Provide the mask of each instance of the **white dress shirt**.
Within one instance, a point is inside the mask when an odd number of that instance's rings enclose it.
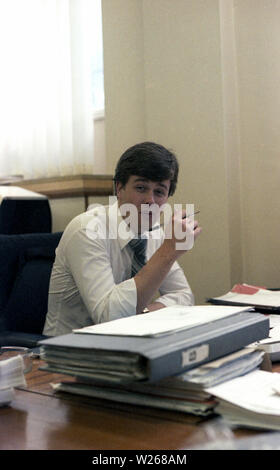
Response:
[[[73,329],[108,321],[136,314],[137,298],[137,291],[135,282],[131,275],[131,266],[133,253],[128,243],[134,235],[129,231],[127,225],[121,217],[117,203],[92,209],[74,218],[66,228],[56,251],[56,257],[53,267],[50,281],[49,292],[48,310],[44,330],[45,335],[54,336],[69,333]],[[193,305],[194,299],[189,285],[183,272],[178,263],[174,262],[159,289],[160,296],[156,300],[168,307],[175,304],[188,305]],[[163,233],[160,229],[153,232],[147,232],[147,258],[148,260],[163,242]]]

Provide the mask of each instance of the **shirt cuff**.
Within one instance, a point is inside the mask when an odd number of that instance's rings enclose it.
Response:
[[[160,302],[167,307],[173,306],[175,305],[190,306],[194,305],[194,297],[192,293],[193,292],[190,292],[183,294],[179,292],[177,293],[173,292],[175,293],[166,294],[162,296],[161,296],[154,301],[159,302]]]

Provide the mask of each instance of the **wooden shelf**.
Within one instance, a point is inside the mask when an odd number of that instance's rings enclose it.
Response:
[[[46,195],[49,199],[73,197],[103,196],[113,195],[113,175],[80,175],[74,176],[70,176],[25,180],[19,181],[15,183],[10,183],[31,191],[37,192]]]

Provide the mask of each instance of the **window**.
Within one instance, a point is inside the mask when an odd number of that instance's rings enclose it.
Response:
[[[92,56],[91,76],[92,92],[92,103],[93,109],[95,113],[104,113],[104,84],[103,61],[103,51],[102,28],[102,21],[101,0],[91,1],[94,12],[93,10],[90,16],[94,18],[94,23],[92,29],[93,36],[92,43],[95,44],[95,52]]]
[[[1,65],[0,88],[0,175],[22,174],[26,178],[92,173],[94,169],[94,141],[92,115],[94,111],[104,109],[101,0],[0,0],[0,47]]]

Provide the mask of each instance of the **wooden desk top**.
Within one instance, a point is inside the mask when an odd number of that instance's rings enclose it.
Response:
[[[196,416],[182,413],[128,405],[63,393],[54,394],[50,382],[60,382],[62,376],[37,370],[41,360],[33,359],[33,371],[27,375],[27,388],[15,390],[16,395],[10,407],[0,408],[0,450],[107,450],[146,450],[150,449],[159,450],[172,450],[187,449],[191,439],[205,420]],[[236,437],[249,436],[256,431],[241,430],[236,433]]]

